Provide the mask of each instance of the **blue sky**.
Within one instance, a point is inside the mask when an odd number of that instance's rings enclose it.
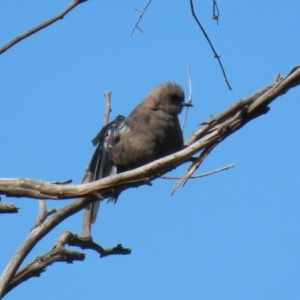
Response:
[[[51,181],[70,179],[79,184],[94,149],[90,141],[102,126],[104,110],[103,90],[112,90],[112,118],[119,114],[127,115],[153,87],[166,81],[174,81],[182,85],[188,95],[187,65],[191,66],[194,108],[190,110],[185,137],[195,130],[199,123],[273,81],[278,73],[284,75],[299,63],[300,35],[299,2],[243,1],[218,2],[221,14],[219,27],[211,19],[211,1],[194,1],[195,9],[221,57],[233,90],[227,89],[216,61],[194,20],[190,18],[189,1],[153,1],[140,24],[144,33],[136,31],[132,38],[130,32],[139,15],[134,9],[143,7],[147,1],[101,1],[91,0],[78,6],[62,20],[19,43],[0,56],[0,78],[1,144],[0,177],[23,177]],[[170,197],[173,181],[156,180],[152,187],[145,186],[124,192],[116,205],[102,205],[99,218],[93,229],[93,238],[106,248],[120,243],[133,249],[130,256],[113,256],[100,259],[95,252],[87,251],[85,262],[76,262],[72,265],[56,263],[40,276],[23,283],[7,295],[6,299],[206,299],[300,299],[300,236],[299,133],[300,88],[295,88],[273,102],[269,113],[251,122],[219,145],[209,156],[198,171],[204,172],[234,163],[236,168],[197,180],[192,180]],[[0,45],[4,44],[14,37],[59,12],[68,5],[69,1],[51,1],[51,7],[46,1],[0,1]],[[1,216],[1,253],[0,266],[2,270],[29,232],[37,213],[37,202],[32,199],[7,199],[3,196],[1,201],[14,202],[20,209],[18,214]],[[27,262],[51,249],[64,229],[80,234],[82,213],[78,213],[61,224],[39,243],[26,260]],[[48,201],[48,207],[60,207],[68,201]],[[177,175],[184,174],[185,166],[172,172]]]

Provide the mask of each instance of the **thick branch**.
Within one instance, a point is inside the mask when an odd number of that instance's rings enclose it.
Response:
[[[300,84],[300,67],[295,67],[287,76],[264,88],[247,98],[239,101],[229,108],[217,116],[210,119],[202,123],[204,125],[190,136],[186,142],[187,146],[186,148],[178,152],[131,171],[107,177],[95,182],[85,184],[64,186],[30,179],[0,179],[0,194],[12,196],[35,198],[41,198],[56,199],[61,199],[94,196],[99,193],[103,196],[106,197],[112,187],[123,189],[144,184],[183,163],[194,154],[219,141],[224,139],[253,119],[269,111],[268,104],[278,97],[282,95],[292,88]]]
[[[72,3],[60,13],[46,21],[20,35],[15,38],[2,47],[0,49],[0,54],[4,53],[7,50],[19,42],[33,34],[41,30],[55,22],[61,19],[63,19],[64,16],[78,5],[88,0],[73,0],[73,3]]]

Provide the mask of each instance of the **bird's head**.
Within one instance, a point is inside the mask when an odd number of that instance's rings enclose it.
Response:
[[[181,111],[183,106],[192,106],[191,103],[184,102],[184,92],[181,86],[174,83],[169,82],[160,85],[153,89],[147,97],[146,100],[153,110],[161,110],[167,113],[173,115],[178,115]]]

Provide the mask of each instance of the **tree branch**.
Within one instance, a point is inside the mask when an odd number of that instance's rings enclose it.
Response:
[[[211,41],[204,28],[201,24],[198,18],[195,13],[194,8],[193,0],[190,0],[190,6],[192,14],[196,22],[200,28],[202,32],[210,46],[211,50],[212,50],[216,59],[217,59],[224,77],[225,82],[229,89],[232,90],[232,89],[229,82],[220,58],[221,56],[217,54],[217,53]]]
[[[88,0],[73,0],[73,2],[66,8],[60,13],[46,21],[31,29],[20,35],[16,37],[5,45],[0,48],[0,54],[4,53],[7,50],[19,42],[33,34],[41,30],[55,22],[61,19],[63,19],[64,16],[78,5]]]
[[[137,21],[134,26],[130,35],[132,36],[135,30],[135,29],[139,29],[142,33],[143,32],[142,30],[138,25],[140,22],[144,14],[149,6],[151,2],[151,0],[149,0],[145,7],[141,9],[136,9],[136,11],[141,12],[139,17]]]
[[[223,171],[228,170],[236,166],[233,164],[227,166],[220,168],[219,168],[215,170],[207,172],[201,174],[195,175],[188,177],[191,179],[196,179],[204,177],[215,174],[216,173]],[[160,178],[165,179],[175,179],[179,180],[183,178],[185,176],[168,176],[165,175],[160,177]]]
[[[117,246],[110,248],[104,248],[100,245],[94,242],[93,241],[91,237],[81,237],[74,234],[70,232],[65,232],[66,238],[66,243],[70,246],[76,246],[81,248],[82,249],[90,249],[95,251],[98,252],[101,258],[111,255],[126,255],[131,253],[131,249],[129,248],[123,248],[121,244],[118,244]]]
[[[40,195],[45,195],[50,199],[61,199],[83,197],[83,198],[76,200],[62,208],[45,220],[43,224],[31,231],[25,242],[21,245],[4,271],[0,280],[0,298],[4,295],[10,283],[24,259],[27,255],[37,243],[41,239],[50,231],[65,219],[81,210],[87,205],[92,202],[103,198],[109,196],[111,188],[117,188],[121,190],[147,183],[172,169],[189,160],[195,153],[209,149],[218,144],[233,133],[255,118],[267,113],[269,110],[268,104],[278,97],[282,95],[292,88],[300,84],[300,67],[295,67],[285,78],[280,77],[273,83],[244,99],[239,101],[218,115],[202,123],[202,127],[193,133],[186,142],[186,148],[178,152],[131,171],[111,176],[92,183],[77,185],[61,185],[28,179],[0,179],[0,193],[9,196],[14,196],[36,198],[41,198]]]
[[[47,269],[45,268],[56,262],[60,262],[73,263],[73,261],[83,261],[85,258],[85,254],[83,253],[70,250],[63,248],[65,247],[60,247],[56,246],[58,247],[53,247],[53,249],[41,256],[36,257],[33,261],[24,267],[19,270],[12,279],[9,284],[2,296],[6,294],[14,288],[23,282],[33,277],[40,277],[42,273]]]
[[[65,186],[63,185],[55,185],[50,183],[28,179],[0,179],[0,194],[12,196],[35,198],[41,198],[56,199],[62,199],[93,196],[97,196],[99,192],[102,197],[107,197],[110,193],[110,189],[115,188],[125,189],[145,184],[166,172],[178,166],[183,163],[196,153],[224,139],[242,127],[251,120],[263,114],[267,113],[269,109],[268,104],[278,97],[282,95],[292,88],[300,84],[300,67],[295,67],[286,77],[279,80],[260,90],[243,100],[239,100],[235,104],[218,115],[202,123],[202,127],[194,132],[186,141],[186,148],[176,153],[160,159],[139,168],[123,173],[104,178],[98,181],[86,184]]]
[[[0,214],[5,213],[18,213],[18,208],[14,204],[8,203],[0,203]]]
[[[34,224],[31,229],[31,231],[42,224],[46,219],[49,216],[56,212],[56,209],[47,210],[46,205],[46,201],[42,199],[40,200],[39,201],[39,213],[37,218]]]
[[[188,64],[187,69],[188,74],[189,88],[189,97],[187,103],[192,103],[192,85],[191,74],[190,67]],[[182,132],[184,132],[185,126],[187,119],[189,108],[190,107],[186,107],[185,114],[182,127]]]

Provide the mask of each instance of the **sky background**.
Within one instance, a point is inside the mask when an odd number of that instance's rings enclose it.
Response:
[[[191,66],[194,108],[190,110],[185,133],[185,138],[196,129],[198,124],[273,81],[278,73],[285,75],[299,62],[300,44],[300,1],[218,1],[221,16],[219,27],[212,19],[212,1],[194,1],[196,12],[221,57],[233,90],[229,91],[225,84],[219,67],[205,39],[190,14],[189,1],[153,1],[140,24],[144,32],[136,31],[131,38],[130,33],[139,15],[134,9],[144,7],[147,1],[104,1],[90,0],[78,6],[62,20],[24,40],[0,56],[0,97],[1,131],[0,178],[23,177],[49,181],[73,179],[75,184],[80,182],[94,150],[91,140],[103,125],[104,103],[103,90],[112,90],[112,118],[119,114],[127,115],[154,86],[167,81],[174,81],[182,85],[188,95],[187,65]],[[171,196],[170,192],[175,182],[161,179],[155,181],[152,187],[146,186],[125,191],[116,204],[102,205],[97,222],[93,227],[93,239],[106,248],[120,243],[133,249],[129,256],[112,256],[100,259],[94,251],[86,251],[86,261],[72,264],[56,263],[48,268],[39,278],[30,279],[10,292],[5,299],[203,299],[238,299],[300,299],[300,189],[299,134],[300,86],[272,102],[269,113],[251,122],[220,144],[207,158],[198,172],[205,172],[234,163],[236,168],[190,182]],[[3,45],[16,36],[58,13],[72,1],[32,1],[0,1],[0,44]],[[1,250],[0,269],[3,270],[15,251],[28,234],[38,212],[37,200],[7,198],[3,195],[2,202],[14,202],[20,209],[18,214],[1,215]],[[59,225],[39,243],[26,259],[25,263],[50,250],[64,229],[80,234],[82,215],[81,211]],[[64,206],[68,201],[47,201],[49,208]],[[186,166],[174,170],[173,174],[179,175],[185,172]]]

